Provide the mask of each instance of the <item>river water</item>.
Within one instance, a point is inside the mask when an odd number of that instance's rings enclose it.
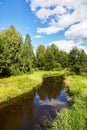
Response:
[[[63,108],[69,108],[69,104],[67,100],[68,95],[65,91],[64,89],[65,87],[65,83],[64,85],[63,79],[62,79],[58,77],[49,77],[51,78],[46,78],[44,79],[42,84],[36,89],[35,89],[28,93],[24,95],[18,97],[11,100],[7,103],[4,103],[0,105],[0,130],[46,130],[50,128],[51,128],[52,120],[56,117],[56,113],[60,111]]]

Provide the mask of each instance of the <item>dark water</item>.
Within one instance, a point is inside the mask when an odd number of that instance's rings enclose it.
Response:
[[[45,78],[42,84],[39,88],[28,93],[22,96],[16,98],[12,100],[8,103],[7,103],[0,105],[0,130],[46,130],[51,127],[51,123],[52,121],[55,117],[57,112],[61,110],[61,109],[65,107],[65,108],[69,108],[69,105],[67,99],[67,94],[64,90],[64,86],[63,80],[58,77],[49,78]]]

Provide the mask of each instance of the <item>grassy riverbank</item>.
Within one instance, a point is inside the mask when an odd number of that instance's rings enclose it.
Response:
[[[56,119],[53,121],[52,130],[87,130],[87,77],[85,76],[70,75],[66,75],[65,78],[65,82],[67,87],[66,89],[70,94],[73,100],[73,104],[70,110],[64,109],[59,113],[57,115]],[[53,71],[55,72],[49,71],[38,71],[31,74],[29,74],[17,76],[12,76],[8,78],[4,78],[0,79],[0,102],[8,101],[10,99],[18,96],[28,92],[34,88],[38,85],[42,83],[44,77],[59,76],[66,74],[66,72],[64,71]]]
[[[59,113],[58,113],[56,118],[53,122],[53,125],[52,130],[87,130],[87,77],[85,76],[79,76],[73,75],[75,76],[67,76],[65,81],[68,88],[68,90],[71,95],[73,99],[73,104],[71,108],[71,110],[64,109]]]
[[[18,76],[12,76],[8,78],[4,78],[0,79],[0,102],[8,101],[10,99],[23,94],[26,93],[35,87],[37,87],[37,85],[41,84],[43,80],[43,77],[53,76],[60,75],[64,74],[66,72],[64,71],[59,72],[61,71],[56,72],[58,71],[51,72],[53,71],[38,71],[31,74],[27,74]]]

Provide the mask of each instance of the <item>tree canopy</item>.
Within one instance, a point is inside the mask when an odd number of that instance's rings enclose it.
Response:
[[[71,70],[72,71],[73,71],[78,74],[80,74],[82,72],[87,71],[87,56],[84,50],[82,49],[78,49],[77,47],[73,47],[69,54],[68,55],[68,60],[69,66]]]
[[[23,41],[23,39],[20,33],[18,32],[17,31],[14,26],[10,26],[8,29],[4,30],[1,32],[0,33],[0,74],[1,76],[8,75],[16,74],[20,73],[24,73],[30,70],[30,67],[32,67],[33,57],[34,53],[33,52],[33,48],[31,42],[30,36],[27,33],[24,44]]]
[[[10,27],[0,32],[0,76],[6,76],[30,72],[32,69],[37,68],[41,70],[60,70],[64,68],[69,68],[69,69],[77,74],[79,74],[82,72],[87,72],[87,55],[83,49],[78,49],[77,47],[73,47],[71,51],[68,53],[67,53],[64,51],[59,50],[59,48],[54,44],[52,44],[46,48],[44,45],[39,45],[36,50],[36,53],[34,54],[33,46],[32,45],[31,38],[29,34],[26,34],[25,39],[26,40],[23,40],[22,35],[16,30],[14,26],[10,26]]]

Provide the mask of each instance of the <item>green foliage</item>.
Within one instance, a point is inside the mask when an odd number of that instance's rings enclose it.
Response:
[[[41,45],[40,44],[37,48],[36,53],[36,66],[40,69],[42,70],[45,69],[45,50],[46,52],[45,46]]]
[[[52,44],[49,46],[45,49],[46,48],[42,45],[38,46],[37,50],[36,51],[36,67],[40,68],[38,69],[49,70],[62,70],[64,68],[68,68],[72,73],[81,74],[83,72],[87,72],[87,56],[84,50],[82,49],[78,49],[77,47],[73,47],[71,51],[70,51],[68,55],[65,51],[60,51],[56,45],[54,44]]]
[[[31,74],[25,74],[17,76],[11,76],[7,78],[0,79],[0,103],[6,101],[8,101],[10,99],[23,94],[28,92],[38,85],[40,85],[42,82],[44,77],[55,76],[59,76],[59,77],[63,75],[65,72],[65,71],[60,72],[44,71],[36,71],[38,72],[34,72]]]
[[[21,70],[23,74],[24,73],[30,72],[33,65],[34,56],[33,49],[31,42],[30,36],[27,34],[25,40],[25,42],[20,49],[19,59],[20,65],[19,63],[20,72]]]
[[[67,56],[65,52],[59,50],[57,46],[55,44],[51,44],[53,45],[48,46],[46,50],[45,59],[45,69],[48,70],[61,70],[61,69],[66,67],[66,63],[64,62],[67,62],[66,58],[67,60]]]
[[[62,51],[61,52],[55,44],[52,44],[49,46],[45,49],[46,48],[42,45],[38,46],[37,50],[36,51],[36,65],[39,69],[50,70],[61,70],[62,68],[66,68],[68,64],[68,56],[66,52]]]
[[[10,71],[9,67],[10,61],[10,55],[9,51],[5,45],[3,43],[2,37],[0,35],[0,75],[7,75],[5,74],[10,75]]]
[[[32,72],[35,68],[37,68],[41,70],[61,70],[64,68],[68,68],[73,72],[77,74],[81,74],[83,72],[87,72],[87,56],[84,51],[83,49],[79,50],[79,49],[75,47],[71,50],[69,54],[68,54],[64,51],[60,51],[58,47],[54,44],[52,44],[46,48],[44,47],[46,46],[40,45],[38,46],[36,52],[36,57],[34,54],[32,45],[30,36],[27,33],[26,36],[25,40],[23,43],[23,39],[20,33],[16,31],[15,27],[14,26],[10,26],[9,28],[0,32],[0,76],[5,76],[21,74],[26,73]]]
[[[63,113],[58,113],[56,120],[54,121],[52,126],[52,130],[69,130],[68,121],[68,115],[69,117],[68,112],[65,108],[62,112]]]
[[[67,68],[68,66],[68,54],[64,51],[60,51],[59,54],[58,59],[59,57],[59,62],[63,68]]]
[[[76,74],[80,74],[82,72],[86,71],[87,67],[87,56],[82,48],[81,50],[76,47],[74,47],[70,52],[68,56],[68,63],[71,70],[72,71],[76,73]]]
[[[86,124],[86,117],[87,119],[86,114],[86,106],[85,109],[83,109],[79,108],[76,104],[74,107],[73,105],[73,109],[69,111],[70,110],[64,109],[63,108],[62,112],[58,113],[56,120],[53,122],[52,130],[86,130],[87,129]]]
[[[2,76],[12,74],[13,69],[14,70],[18,70],[18,67],[16,63],[18,62],[18,53],[19,53],[22,42],[22,38],[21,36],[16,30],[14,26],[9,27],[8,29],[4,30],[1,32],[0,31],[0,36],[2,39],[2,43],[1,43],[4,48],[2,53],[2,57],[3,57],[2,63],[0,62],[2,65],[2,67],[3,65],[1,74]]]
[[[45,57],[45,69],[48,70],[53,70],[54,66],[54,56],[52,52],[52,48],[49,46],[48,48],[47,46]]]
[[[87,87],[87,83],[86,85],[87,78],[84,76],[77,76],[73,75],[75,76],[68,76],[66,79],[66,83],[68,87],[68,91],[72,96],[74,103],[71,108],[70,110],[66,109],[64,109],[59,113],[58,113],[56,118],[53,122],[52,126],[52,130],[86,130],[87,128],[87,93],[86,95]]]
[[[4,76],[15,75],[23,73],[30,72],[33,65],[34,56],[33,49],[31,42],[30,36],[27,34],[25,39],[25,43],[23,43],[22,37],[19,32],[17,32],[14,26],[12,26],[7,29],[2,31],[1,33],[0,31],[0,76]]]

